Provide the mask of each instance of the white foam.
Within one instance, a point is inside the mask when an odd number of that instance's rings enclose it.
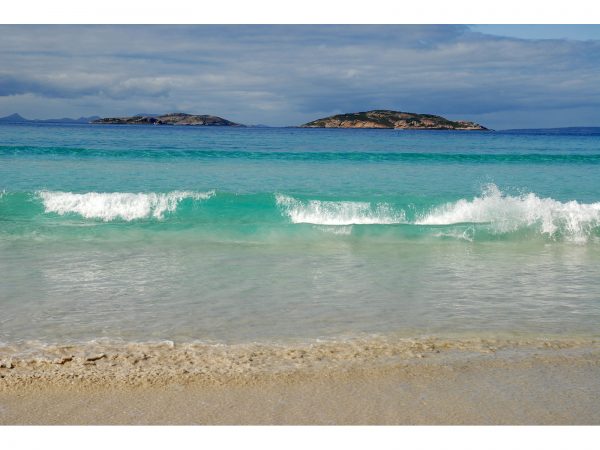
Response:
[[[294,223],[304,223],[334,226],[360,224],[384,224],[405,223],[405,211],[395,211],[389,205],[382,203],[372,205],[368,202],[335,201],[320,201],[316,200],[302,201],[289,196],[277,194],[276,199],[277,204],[290,219]]]
[[[560,233],[568,239],[576,241],[585,241],[590,237],[592,230],[600,225],[600,203],[585,204],[576,201],[562,202],[549,198],[541,198],[532,193],[516,196],[505,195],[494,184],[486,186],[482,195],[471,200],[462,199],[433,209],[414,223],[420,225],[447,225],[463,223],[489,223],[494,231],[505,233],[514,231],[524,227],[538,226],[541,233],[551,236],[555,236]]]
[[[158,219],[163,219],[165,213],[174,211],[181,200],[189,198],[196,200],[207,199],[214,195],[214,191],[208,192],[174,191],[167,193],[100,193],[96,192],[82,193],[42,191],[37,193],[43,202],[46,212],[52,212],[62,215],[75,212],[85,218],[91,218],[109,221],[120,219],[127,221],[152,217]]]

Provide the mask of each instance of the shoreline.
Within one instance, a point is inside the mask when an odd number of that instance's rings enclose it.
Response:
[[[35,384],[43,380],[46,385],[100,384],[115,385],[163,385],[170,382],[188,381],[220,384],[272,376],[307,375],[360,369],[364,370],[379,369],[401,365],[424,363],[449,364],[466,359],[472,361],[489,358],[516,359],[542,355],[573,355],[590,353],[600,355],[600,340],[589,338],[441,338],[437,337],[405,338],[387,336],[372,336],[340,340],[315,340],[307,342],[230,344],[194,342],[175,343],[171,341],[149,342],[113,342],[102,340],[78,344],[54,344],[26,343],[10,345],[0,344],[0,391],[16,386]]]
[[[392,342],[372,339],[346,342],[327,342],[293,346],[188,344],[170,346],[166,344],[130,344],[129,348],[103,346],[102,353],[94,353],[89,345],[82,354],[64,347],[46,348],[45,355],[7,358],[6,348],[0,349],[0,424],[502,424],[600,424],[600,345],[599,341],[563,340],[401,340]]]

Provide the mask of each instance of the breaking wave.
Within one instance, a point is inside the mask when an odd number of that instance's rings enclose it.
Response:
[[[128,221],[145,218],[163,219],[165,212],[174,212],[180,201],[185,199],[202,200],[210,198],[215,192],[203,192],[175,191],[167,193],[99,193],[95,192],[83,193],[40,191],[38,195],[42,201],[46,212],[52,212],[61,215],[72,213],[91,219],[100,219],[104,221],[111,221],[117,219]]]
[[[449,225],[465,223],[488,224],[495,233],[511,233],[523,228],[535,227],[539,232],[550,237],[560,237],[579,242],[585,242],[600,225],[600,202],[586,204],[575,201],[561,202],[551,198],[540,198],[534,192],[518,196],[505,195],[496,185],[490,184],[485,187],[481,196],[471,200],[463,199],[440,206],[434,208],[415,221],[415,225]]]
[[[270,193],[253,193],[243,194],[209,191],[138,192],[96,192],[78,193],[58,191],[18,192],[0,192],[0,234],[17,235],[35,230],[47,233],[60,232],[59,224],[73,226],[72,216],[78,216],[87,220],[118,223],[125,222],[155,230],[185,230],[222,238],[233,236],[237,239],[269,239],[306,236],[316,238],[328,235],[336,238],[397,240],[437,238],[477,242],[492,240],[521,240],[566,241],[575,243],[600,242],[600,202],[562,201],[532,193],[509,195],[492,184],[485,187],[481,194],[444,203],[438,198],[418,198],[398,195],[375,201],[351,201],[347,199],[321,199]]]
[[[288,196],[277,194],[276,199],[277,204],[290,219],[294,223],[306,223],[318,225],[343,225],[366,224],[394,224],[406,222],[404,210],[396,211],[390,205],[383,203],[372,204],[368,202],[334,201],[326,201],[312,200],[304,201]]]

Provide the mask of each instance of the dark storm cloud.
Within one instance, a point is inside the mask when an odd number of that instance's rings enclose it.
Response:
[[[130,114],[142,111],[182,111],[219,114],[244,123],[296,124],[332,113],[384,108],[445,114],[455,117],[491,117],[499,123],[508,123],[511,113],[529,111],[533,117],[547,110],[569,110],[569,125],[577,122],[590,124],[589,110],[600,107],[600,41],[518,39],[482,34],[464,26],[63,26],[1,26],[0,34],[0,114],[17,111],[27,116],[102,115]]]

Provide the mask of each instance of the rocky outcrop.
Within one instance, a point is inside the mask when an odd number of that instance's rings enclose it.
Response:
[[[374,128],[397,129],[421,129],[444,130],[488,130],[487,128],[473,122],[463,121],[452,121],[440,116],[387,110],[374,110],[372,111],[342,114],[319,119],[302,125],[301,127],[312,128]]]
[[[146,125],[164,125],[187,126],[228,126],[243,127],[243,125],[227,120],[217,116],[207,115],[196,115],[181,113],[170,113],[168,114],[153,116],[144,116],[140,115],[136,116],[115,118],[103,118],[92,121],[93,124],[123,124]]]

